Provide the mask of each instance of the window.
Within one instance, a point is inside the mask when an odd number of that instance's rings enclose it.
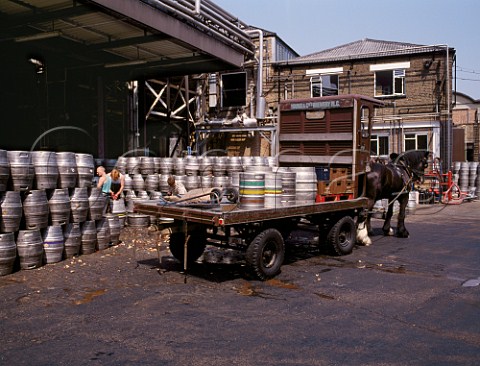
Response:
[[[389,154],[389,143],[388,136],[371,135],[371,155],[376,156],[388,156]]]
[[[395,69],[393,70],[385,70],[375,71],[375,97],[384,96],[405,95],[405,69]]]
[[[319,76],[314,76],[310,78],[311,86],[311,97],[317,97],[333,95],[338,95],[339,75],[317,75]]]
[[[405,134],[404,141],[404,151],[415,150],[427,150],[428,146],[428,142],[427,135],[425,134],[416,134],[410,133],[412,134]]]
[[[223,108],[234,107],[242,107],[246,105],[247,85],[246,76],[246,72],[240,72],[236,73],[223,74],[221,75],[222,87],[222,95],[221,102]]]

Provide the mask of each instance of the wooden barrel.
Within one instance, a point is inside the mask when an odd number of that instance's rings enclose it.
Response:
[[[245,172],[240,173],[239,193],[239,197],[240,207],[244,209],[257,208],[263,208],[265,203],[265,174]]]

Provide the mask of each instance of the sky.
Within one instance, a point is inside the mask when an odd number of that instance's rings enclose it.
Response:
[[[456,90],[476,99],[480,99],[480,0],[474,0],[350,0],[212,0],[219,6],[246,24],[274,32],[293,49],[302,56],[366,38],[410,43],[422,45],[447,45],[456,49]]]

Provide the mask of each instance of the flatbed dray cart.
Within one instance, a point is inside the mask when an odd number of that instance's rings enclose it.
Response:
[[[298,202],[291,206],[259,209],[242,209],[234,204],[219,204],[215,207],[190,207],[179,204],[159,203],[158,201],[135,203],[135,211],[141,213],[174,220],[168,224],[170,234],[169,247],[173,256],[184,264],[186,270],[187,264],[197,260],[205,250],[207,244],[244,251],[247,265],[256,278],[263,280],[273,277],[279,273],[285,254],[285,240],[296,227],[298,222],[302,219],[318,225],[320,234],[337,254],[342,255],[349,254],[353,249],[356,239],[356,231],[355,218],[366,208],[366,198],[357,198],[348,200],[314,203],[304,203]]]
[[[279,273],[285,254],[284,241],[302,219],[318,226],[319,238],[327,241],[338,255],[349,254],[356,243],[356,218],[366,210],[367,199],[363,198],[366,184],[366,174],[370,157],[372,121],[377,109],[383,106],[382,102],[373,98],[354,94],[301,99],[291,99],[279,102],[278,161],[281,167],[315,167],[315,171],[327,173],[317,184],[317,200],[308,202],[297,201],[288,206],[243,209],[235,204],[219,204],[215,207],[194,207],[180,203],[171,204],[139,203],[134,207],[137,212],[173,219],[171,226],[170,247],[172,254],[186,265],[200,257],[208,243],[243,250],[247,264],[257,278],[266,279]]]

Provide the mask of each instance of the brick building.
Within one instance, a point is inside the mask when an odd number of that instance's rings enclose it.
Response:
[[[371,96],[384,101],[386,106],[375,119],[372,136],[372,155],[384,159],[392,152],[401,152],[412,149],[428,149],[450,165],[452,160],[452,69],[455,62],[455,50],[444,45],[430,46],[368,39],[364,39],[290,60],[272,64],[272,77],[265,79],[266,89],[270,92],[266,96],[269,105],[274,105],[278,100],[329,95],[356,94]]]
[[[479,126],[480,112],[480,100],[475,100],[467,95],[457,92],[455,95],[455,107],[453,108],[452,115],[454,126],[454,142],[453,161],[470,161],[479,162],[479,148],[480,130]]]

